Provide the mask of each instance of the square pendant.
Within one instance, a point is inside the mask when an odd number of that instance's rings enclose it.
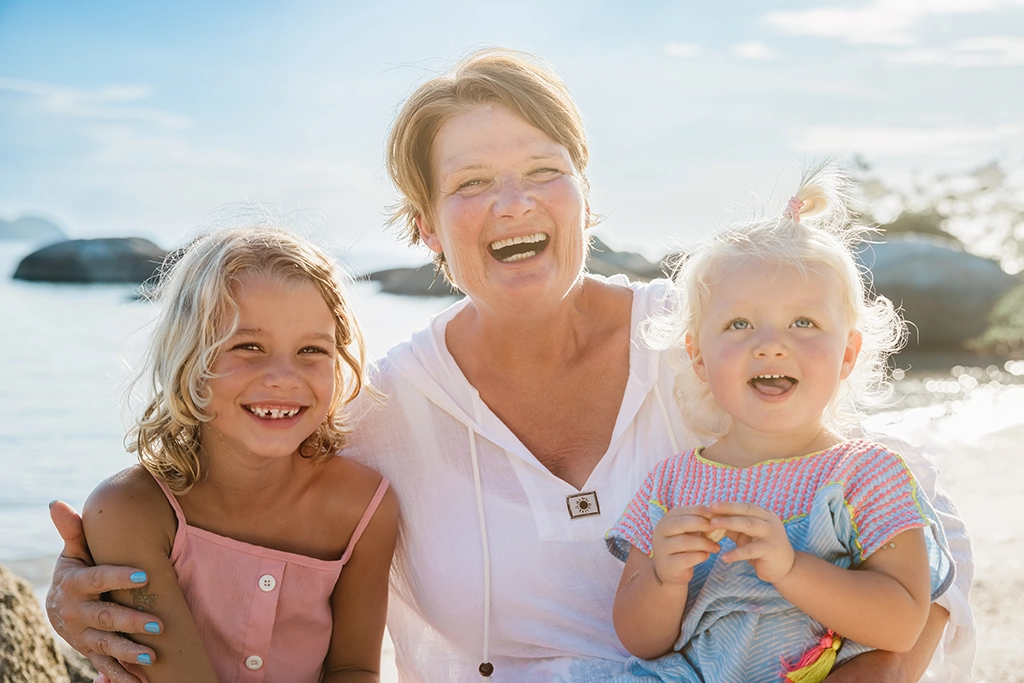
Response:
[[[566,500],[570,518],[573,519],[600,514],[600,508],[596,491],[590,491],[567,496]]]

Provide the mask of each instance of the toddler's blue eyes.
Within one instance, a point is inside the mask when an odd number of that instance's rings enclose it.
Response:
[[[794,321],[793,326],[799,328],[809,328],[814,327],[814,323],[810,320],[805,318],[800,318]]]
[[[750,323],[745,320],[735,320],[728,325],[729,329],[741,330],[750,329]]]

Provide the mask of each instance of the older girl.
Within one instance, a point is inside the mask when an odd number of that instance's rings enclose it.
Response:
[[[133,673],[154,682],[248,680],[275,683],[377,680],[386,608],[388,572],[395,542],[398,507],[386,480],[369,468],[335,455],[349,435],[339,413],[363,386],[362,340],[329,259],[313,246],[281,229],[253,228],[219,232],[195,241],[169,270],[159,293],[163,306],[141,376],[152,381],[147,402],[128,439],[141,463],[101,483],[86,502],[83,524],[96,562],[134,565],[144,571],[149,584],[129,591],[114,591],[112,599],[160,618],[146,624],[138,639],[156,651],[138,655]]]

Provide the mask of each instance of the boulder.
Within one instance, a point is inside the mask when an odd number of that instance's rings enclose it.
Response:
[[[62,653],[58,648],[29,582],[17,576],[0,564],[0,679],[5,683],[69,683],[70,679]]]
[[[49,243],[68,239],[63,231],[56,225],[46,219],[35,217],[24,217],[12,222],[0,220],[0,240],[22,240],[43,243]]]
[[[1003,271],[995,261],[967,253],[950,241],[911,235],[868,246],[861,255],[862,262],[870,268],[876,292],[890,299],[898,307],[902,307],[905,319],[911,324],[907,351],[965,351],[965,342],[981,335],[988,327],[988,317],[995,305],[1007,292],[1020,283],[1019,279]]]
[[[418,296],[461,296],[460,292],[450,285],[434,268],[431,263],[417,268],[396,268],[372,272],[362,277],[371,281],[381,283],[381,291],[385,293]],[[665,276],[665,271],[661,263],[653,263],[638,253],[614,251],[599,239],[594,237],[590,256],[587,266],[589,272],[604,276],[609,276],[622,273],[634,280],[644,281]]]
[[[15,279],[34,281],[87,283],[141,283],[152,277],[166,256],[166,251],[147,239],[132,237],[72,240],[52,244],[28,255],[19,264],[14,275]]]
[[[631,279],[647,281],[653,279],[665,277],[667,272],[661,262],[653,263],[638,253],[625,251],[617,251],[609,247],[598,238],[593,235],[590,257],[588,261],[588,270],[593,273],[608,276],[618,273],[627,274]]]
[[[428,264],[415,268],[397,268],[378,271],[368,274],[365,278],[373,282],[381,282],[381,292],[400,295],[423,296],[460,296],[459,292],[449,284],[441,274],[437,272],[432,264]]]

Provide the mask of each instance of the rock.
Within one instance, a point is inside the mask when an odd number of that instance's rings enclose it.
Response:
[[[35,217],[24,217],[12,222],[0,220],[0,240],[23,240],[44,243],[48,243],[62,241],[68,239],[63,231],[56,225],[46,219]]]
[[[665,277],[667,271],[663,270],[662,263],[653,263],[638,253],[613,250],[597,237],[593,235],[591,252],[588,264],[588,271],[607,276],[618,273],[623,273],[635,280],[648,280]]]
[[[398,268],[376,271],[365,277],[371,281],[381,283],[381,292],[391,294],[421,296],[460,296],[459,292],[450,285],[441,274],[437,272],[432,264],[427,264],[416,268]]]
[[[381,291],[385,293],[420,296],[461,296],[460,292],[450,285],[441,275],[436,273],[433,265],[428,264],[417,268],[399,268],[376,271],[362,277],[381,284]],[[666,276],[661,263],[652,263],[641,255],[631,252],[618,252],[605,245],[600,239],[593,237],[593,246],[587,266],[589,272],[604,276],[609,276],[622,273],[634,280],[644,281]]]
[[[73,240],[53,244],[27,255],[17,267],[13,278],[32,281],[94,283],[141,283],[153,276],[168,252],[146,239],[133,237]]]
[[[876,291],[890,299],[898,307],[902,306],[905,319],[912,324],[907,351],[965,351],[965,342],[981,335],[987,329],[989,313],[1000,299],[1021,281],[1002,270],[997,262],[967,253],[950,242],[918,236],[908,236],[891,239],[884,243],[870,245],[861,255],[861,259],[872,271]]]
[[[0,682],[5,683],[69,683],[69,677],[64,658],[56,644],[29,582],[16,576],[0,564]]]
[[[86,657],[74,650],[62,640],[58,640],[57,645],[63,656],[70,681],[68,683],[93,683],[98,673]]]

